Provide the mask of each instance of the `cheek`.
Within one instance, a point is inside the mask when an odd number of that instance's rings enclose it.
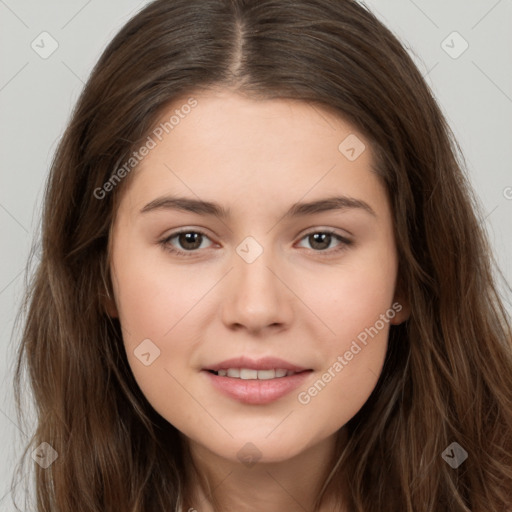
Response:
[[[347,260],[336,269],[330,268],[322,272],[311,272],[308,281],[316,286],[303,289],[309,303],[313,304],[318,315],[332,331],[330,336],[331,342],[337,349],[342,350],[347,342],[375,324],[384,313],[391,307],[394,294],[396,274],[396,261],[391,251],[388,257],[385,251],[367,251]]]
[[[117,308],[123,333],[123,340],[129,364],[136,380],[145,396],[152,402],[161,400],[162,389],[172,390],[175,383],[167,370],[179,378],[195,347],[195,342],[191,342],[189,332],[188,339],[185,331],[190,328],[190,321],[195,311],[194,307],[205,293],[208,282],[203,282],[202,286],[191,285],[191,275],[178,267],[172,267],[151,259],[149,251],[138,251],[134,246],[125,251],[119,246],[114,256],[112,271]],[[169,350],[169,344],[172,340],[172,350]]]
[[[319,316],[332,332],[321,339],[318,348],[322,353],[323,367],[302,391],[298,402],[308,407],[312,403],[318,414],[329,416],[329,423],[342,425],[357,413],[369,397],[375,386],[381,373],[387,350],[387,344],[391,319],[395,317],[395,311],[392,307],[396,274],[395,259],[391,257],[363,256],[340,267],[339,271],[327,273],[323,276],[317,274],[315,280],[317,293],[310,293],[307,300],[315,306]]]
[[[162,263],[162,258],[151,258],[150,252],[132,250],[129,257],[120,256],[114,261],[115,293],[120,321],[130,338],[149,338],[162,339],[187,313],[200,299],[206,290],[198,283],[192,284],[191,280],[195,280],[194,275],[180,267]]]
[[[387,351],[390,320],[393,312],[388,301],[378,294],[361,293],[357,295],[346,295],[350,298],[345,307],[338,308],[331,304],[330,326],[336,333],[318,345],[318,350],[322,352],[322,367],[318,369],[307,384],[300,389],[297,395],[297,400],[306,411],[318,418],[323,418],[321,429],[324,435],[328,435],[348,422],[362,408],[374,389],[381,374]]]
[[[196,345],[190,338],[190,324],[196,305],[206,290],[196,286],[190,286],[190,276],[176,268],[172,269],[144,259],[142,255],[132,252],[129,259],[120,257],[115,261],[115,273],[117,280],[115,291],[119,317],[123,332],[123,340],[129,365],[140,390],[152,406],[169,421],[179,420],[186,421],[186,405],[190,405],[187,395],[180,383],[185,382],[187,365]]]

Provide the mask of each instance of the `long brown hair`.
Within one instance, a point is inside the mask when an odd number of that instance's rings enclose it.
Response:
[[[292,98],[329,108],[358,129],[371,143],[379,173],[392,205],[399,258],[400,286],[412,309],[408,322],[391,328],[385,366],[373,394],[346,426],[348,441],[340,449],[328,480],[347,492],[343,498],[356,512],[497,512],[512,508],[512,339],[510,322],[495,284],[495,265],[482,224],[482,215],[465,174],[460,148],[420,72],[396,37],[363,6],[352,0],[155,0],[133,17],[112,40],[93,69],[54,157],[46,190],[42,223],[42,257],[28,286],[15,380],[18,420],[23,421],[20,393],[23,369],[27,370],[37,414],[37,428],[21,459],[45,441],[59,454],[47,469],[34,465],[38,512],[145,512],[171,510],[178,505],[186,488],[186,449],[177,430],[153,410],[138,387],[127,362],[119,322],[105,313],[105,294],[112,294],[109,270],[109,235],[119,196],[136,169],[99,200],[97,191],[145,140],[166,107],[176,99],[213,87],[228,88],[252,98]],[[455,441],[469,454],[458,468],[450,467],[441,454]]]

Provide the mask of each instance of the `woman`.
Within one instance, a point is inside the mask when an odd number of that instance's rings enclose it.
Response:
[[[18,360],[16,390],[19,398],[21,369],[27,367],[38,410],[38,425],[30,449],[38,448],[45,463],[36,466],[37,510],[114,511],[190,510],[441,511],[505,511],[512,506],[512,351],[510,323],[493,279],[491,253],[478,219],[476,203],[457,156],[457,143],[423,78],[400,43],[367,9],[352,1],[155,0],[130,20],[105,50],[86,85],[53,162],[45,199],[42,260],[27,296],[28,311]]]

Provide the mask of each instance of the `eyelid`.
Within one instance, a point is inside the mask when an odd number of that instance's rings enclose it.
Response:
[[[301,239],[308,235],[316,233],[326,233],[337,236],[343,239],[348,242],[351,242],[352,233],[351,233],[346,230],[342,230],[329,227],[315,226],[308,229],[302,233],[300,237]],[[345,235],[341,232],[342,231],[347,234]]]

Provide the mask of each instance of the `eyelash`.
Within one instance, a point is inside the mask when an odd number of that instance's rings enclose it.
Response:
[[[308,232],[300,239],[302,240],[307,237],[314,234],[327,234],[332,236],[342,243],[335,249],[316,250],[312,249],[314,252],[326,257],[331,256],[347,249],[347,247],[353,244],[352,241],[338,234],[334,230],[326,229]],[[198,234],[204,237],[209,238],[204,232],[190,229],[184,229],[171,234],[159,242],[163,249],[168,252],[182,256],[189,257],[195,256],[195,254],[200,251],[198,249],[187,251],[180,250],[170,245],[170,241],[181,234],[190,233]]]

